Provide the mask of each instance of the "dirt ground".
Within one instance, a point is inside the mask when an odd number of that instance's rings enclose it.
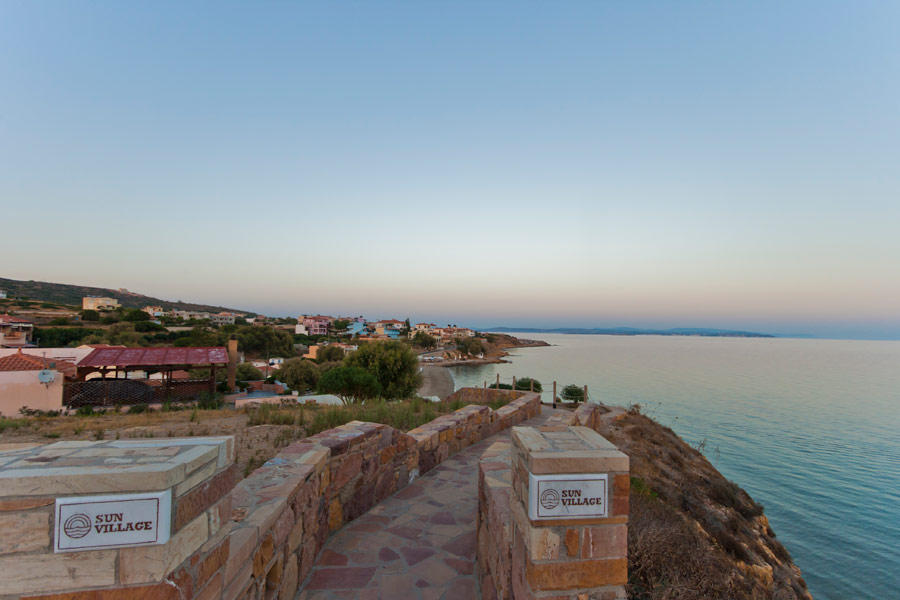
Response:
[[[305,435],[302,427],[291,425],[248,425],[248,414],[230,409],[217,410],[187,410],[172,412],[155,412],[135,414],[112,414],[86,417],[80,416],[42,417],[15,420],[27,424],[16,428],[8,427],[0,430],[0,444],[30,442],[50,444],[55,441],[70,440],[98,440],[235,435],[237,460],[239,476],[243,476],[277,454],[280,449]]]

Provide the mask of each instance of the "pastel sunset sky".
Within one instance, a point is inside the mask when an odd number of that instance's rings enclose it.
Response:
[[[2,2],[0,12],[0,276],[128,289],[161,298],[219,304],[278,316],[315,312],[405,318],[463,325],[713,327],[840,337],[900,339],[900,2],[633,2]]]

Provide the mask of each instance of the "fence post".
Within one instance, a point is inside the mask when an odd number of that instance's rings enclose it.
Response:
[[[499,389],[500,380],[500,376],[498,372],[496,378],[496,388]]]
[[[557,383],[554,379],[553,384],[553,393],[552,404],[553,408],[556,408],[557,390]]]
[[[512,378],[512,390],[515,391],[516,389],[516,378],[514,375]]]
[[[584,391],[583,400],[586,404],[588,401],[588,386],[586,385],[584,385]]]

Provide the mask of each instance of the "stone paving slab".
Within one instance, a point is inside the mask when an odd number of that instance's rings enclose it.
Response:
[[[214,471],[234,461],[234,442],[231,436],[213,437],[174,438],[163,440],[91,441],[66,441],[47,444],[0,444],[0,497],[102,493],[163,490],[182,483],[187,489],[208,476],[202,468]]]
[[[300,588],[295,600],[328,600],[349,599],[372,600],[456,600],[476,598],[475,568],[478,461],[482,453],[494,442],[509,439],[510,430],[505,430],[454,455],[414,482],[341,529],[326,544],[309,576]],[[541,415],[520,424],[524,426],[539,426],[558,411],[544,406]]]

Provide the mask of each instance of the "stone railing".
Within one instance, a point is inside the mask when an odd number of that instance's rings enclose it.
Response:
[[[292,597],[311,569],[328,536],[454,453],[504,428],[509,427],[539,413],[540,399],[538,394],[527,394],[494,412],[487,406],[467,406],[404,434],[386,425],[355,421],[292,444],[239,484],[234,492],[236,523],[224,578],[227,598],[242,597],[251,598]]]
[[[584,405],[574,411],[552,417],[540,428],[517,427],[513,429],[512,442],[496,442],[484,452],[479,465],[476,570],[483,598],[500,599],[552,598],[556,600],[590,598],[609,600],[624,598],[627,578],[627,535],[629,476],[628,458],[593,430],[604,407]],[[566,509],[564,516],[539,514],[538,504],[555,509],[568,498],[582,498],[581,489],[590,489],[596,500],[591,506]],[[534,478],[554,480],[559,486],[571,486],[572,490],[546,499],[536,492],[530,499],[531,485],[539,485]]]

